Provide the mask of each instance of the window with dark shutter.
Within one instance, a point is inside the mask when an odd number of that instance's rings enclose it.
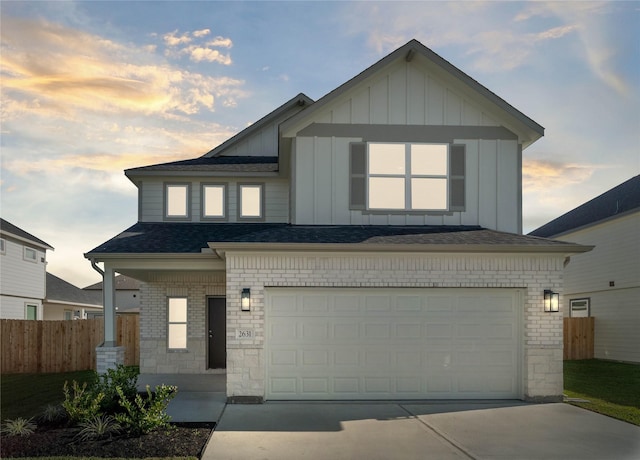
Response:
[[[462,144],[454,144],[450,146],[450,161],[449,208],[450,211],[465,211],[465,160],[466,146]]]
[[[360,142],[350,144],[350,176],[349,209],[360,210],[365,209],[366,199],[365,193],[366,170],[366,143]]]

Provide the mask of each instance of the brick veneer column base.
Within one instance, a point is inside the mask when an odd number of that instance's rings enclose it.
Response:
[[[108,369],[115,369],[118,364],[124,364],[125,347],[121,346],[112,347],[98,346],[96,349],[96,369],[98,374],[106,374]]]

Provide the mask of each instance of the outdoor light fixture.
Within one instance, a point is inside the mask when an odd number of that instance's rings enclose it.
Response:
[[[242,289],[241,298],[241,310],[244,311],[250,311],[251,302],[250,299],[250,289],[248,288],[244,288]]]
[[[554,292],[550,290],[544,290],[544,312],[559,312],[559,293]]]

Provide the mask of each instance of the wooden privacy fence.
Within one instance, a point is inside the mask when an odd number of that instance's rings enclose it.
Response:
[[[595,317],[574,318],[566,317],[563,320],[564,353],[563,354],[563,360],[573,360],[590,359],[594,358],[594,347]]]
[[[102,318],[98,319],[49,321],[17,320],[1,319],[0,324],[1,344],[0,373],[54,373],[96,369],[96,355],[95,348],[104,341],[104,323]],[[117,315],[117,344],[125,346],[125,365],[139,365],[139,315]]]

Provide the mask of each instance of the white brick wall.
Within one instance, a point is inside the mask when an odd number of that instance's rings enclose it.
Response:
[[[207,347],[206,300],[207,296],[225,296],[225,273],[187,273],[177,273],[157,274],[148,282],[141,284],[140,359],[140,370],[142,374],[171,373],[207,373]],[[167,298],[172,296],[187,296],[187,351],[167,351]]]
[[[264,301],[265,287],[459,287],[524,288],[524,355],[523,372],[524,394],[527,399],[560,399],[562,392],[562,314],[543,313],[543,291],[548,288],[561,293],[562,285],[563,255],[464,255],[454,254],[420,255],[409,254],[392,255],[332,254],[302,255],[277,253],[256,255],[227,252],[227,343],[228,351],[227,390],[228,396],[263,396],[265,387],[264,372]],[[247,287],[251,289],[252,312],[240,312],[240,291]],[[256,334],[253,340],[235,340],[235,331],[239,328],[253,328]]]
[[[523,373],[524,394],[527,399],[558,399],[562,393],[562,314],[543,313],[543,292],[546,288],[562,293],[563,255],[435,254],[431,255],[409,254],[384,254],[380,255],[331,253],[308,255],[276,253],[255,255],[241,252],[226,252],[227,272],[206,274],[172,273],[159,275],[141,287],[141,373],[206,373],[206,295],[227,295],[227,396],[232,397],[263,397],[265,389],[264,324],[265,287],[420,287],[519,288],[525,290],[524,301]],[[175,295],[188,297],[188,351],[184,353],[168,353],[166,341],[166,297]],[[240,308],[240,293],[243,288],[251,288],[251,312],[242,312]],[[254,329],[254,339],[236,339],[236,329]]]

